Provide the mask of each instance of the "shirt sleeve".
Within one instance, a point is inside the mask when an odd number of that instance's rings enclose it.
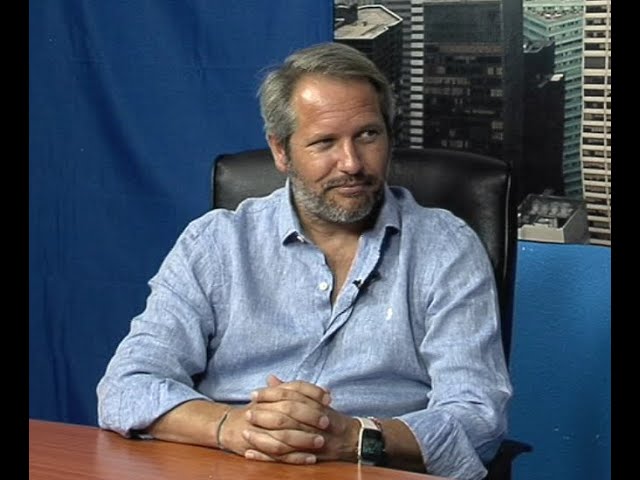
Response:
[[[431,278],[426,280],[427,310],[425,314],[426,334],[419,347],[420,353],[428,367],[431,389],[426,409],[397,417],[411,429],[419,443],[427,471],[433,474],[464,480],[483,479],[487,472],[484,464],[493,458],[507,429],[507,405],[512,393],[501,340],[497,293],[493,271],[484,247],[474,232],[465,224],[460,224],[445,236],[448,240],[437,248],[442,262]]]
[[[150,291],[144,311],[131,321],[130,330],[119,345],[109,363],[105,373],[97,385],[98,421],[100,427],[115,431],[126,437],[135,436],[137,431],[144,429],[163,414],[180,404],[190,400],[207,398],[194,389],[194,378],[206,369],[208,340],[215,335],[214,313],[206,291],[211,289],[201,284],[201,278],[217,280],[220,276],[211,263],[204,265],[197,230],[192,223],[182,234],[163,262],[157,274],[149,281]]]

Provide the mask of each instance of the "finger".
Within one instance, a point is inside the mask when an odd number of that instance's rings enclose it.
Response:
[[[326,413],[327,408],[294,391],[275,392],[271,391],[264,391],[257,395],[258,400],[251,403],[248,407],[245,419],[257,426],[269,429],[300,429],[309,430],[305,426],[323,430],[327,429],[330,423],[330,418]],[[259,412],[255,417],[254,412]]]
[[[292,464],[313,464],[317,462],[317,458],[315,455],[304,452],[292,452],[292,453],[283,455],[276,459],[259,451],[250,449],[245,452],[245,458],[253,460],[272,462],[277,461]]]
[[[311,404],[321,404],[318,401],[302,393],[295,390],[278,387],[269,387],[257,390],[256,390],[250,395],[253,402],[275,402],[290,401]]]
[[[291,382],[286,382],[279,385],[278,388],[299,392],[325,406],[329,405],[331,401],[331,398],[329,390],[317,385],[308,382],[300,381],[293,381]]]
[[[310,408],[303,404],[292,402],[280,402],[276,404],[271,404],[257,403],[245,412],[245,417],[247,421],[256,426],[270,430],[296,429],[300,429],[311,432],[315,432],[318,430],[326,430],[330,423],[329,417],[325,414],[324,410],[319,410],[315,408]]]
[[[284,383],[279,385],[256,390],[251,393],[251,398],[253,402],[275,402],[285,400],[304,402],[308,403],[310,401],[317,403],[322,406],[328,406],[332,400],[329,392],[322,388],[305,382],[297,382]]]
[[[255,460],[267,462],[274,462],[277,460],[276,459],[257,450],[249,449],[244,452],[244,457],[251,460]]]
[[[285,382],[278,377],[272,374],[270,374],[267,378],[267,384],[270,388],[271,387],[277,386]]]
[[[261,431],[247,429],[242,432],[243,439],[255,449],[263,453],[272,457],[279,457],[297,451],[311,451],[322,448],[325,443],[325,438],[321,435],[295,430]]]

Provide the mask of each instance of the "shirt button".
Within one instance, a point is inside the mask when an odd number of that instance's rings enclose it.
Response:
[[[329,284],[328,283],[323,281],[318,286],[321,291],[325,291],[329,288]]]

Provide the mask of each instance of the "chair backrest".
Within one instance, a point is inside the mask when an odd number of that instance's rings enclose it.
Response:
[[[517,226],[516,210],[512,200],[511,167],[503,161],[475,153],[438,149],[394,149],[388,181],[389,185],[400,185],[409,189],[419,203],[425,206],[445,208],[462,218],[476,231],[486,248],[493,265],[498,288],[501,311],[501,328],[504,350],[508,361],[510,352],[517,238]],[[245,198],[266,195],[284,184],[285,178],[275,167],[270,151],[263,149],[217,155],[211,172],[212,208],[234,209]]]

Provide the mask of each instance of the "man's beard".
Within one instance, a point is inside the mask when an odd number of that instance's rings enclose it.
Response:
[[[380,204],[384,193],[382,187],[367,195],[361,205],[354,209],[346,209],[326,196],[327,190],[317,193],[307,186],[294,167],[289,161],[289,177],[291,184],[293,196],[297,206],[312,215],[327,222],[348,224],[358,222],[365,219],[375,211]],[[327,183],[323,188],[349,185],[349,184],[365,182],[369,184],[376,183],[375,177],[366,176],[362,177],[347,177]]]

